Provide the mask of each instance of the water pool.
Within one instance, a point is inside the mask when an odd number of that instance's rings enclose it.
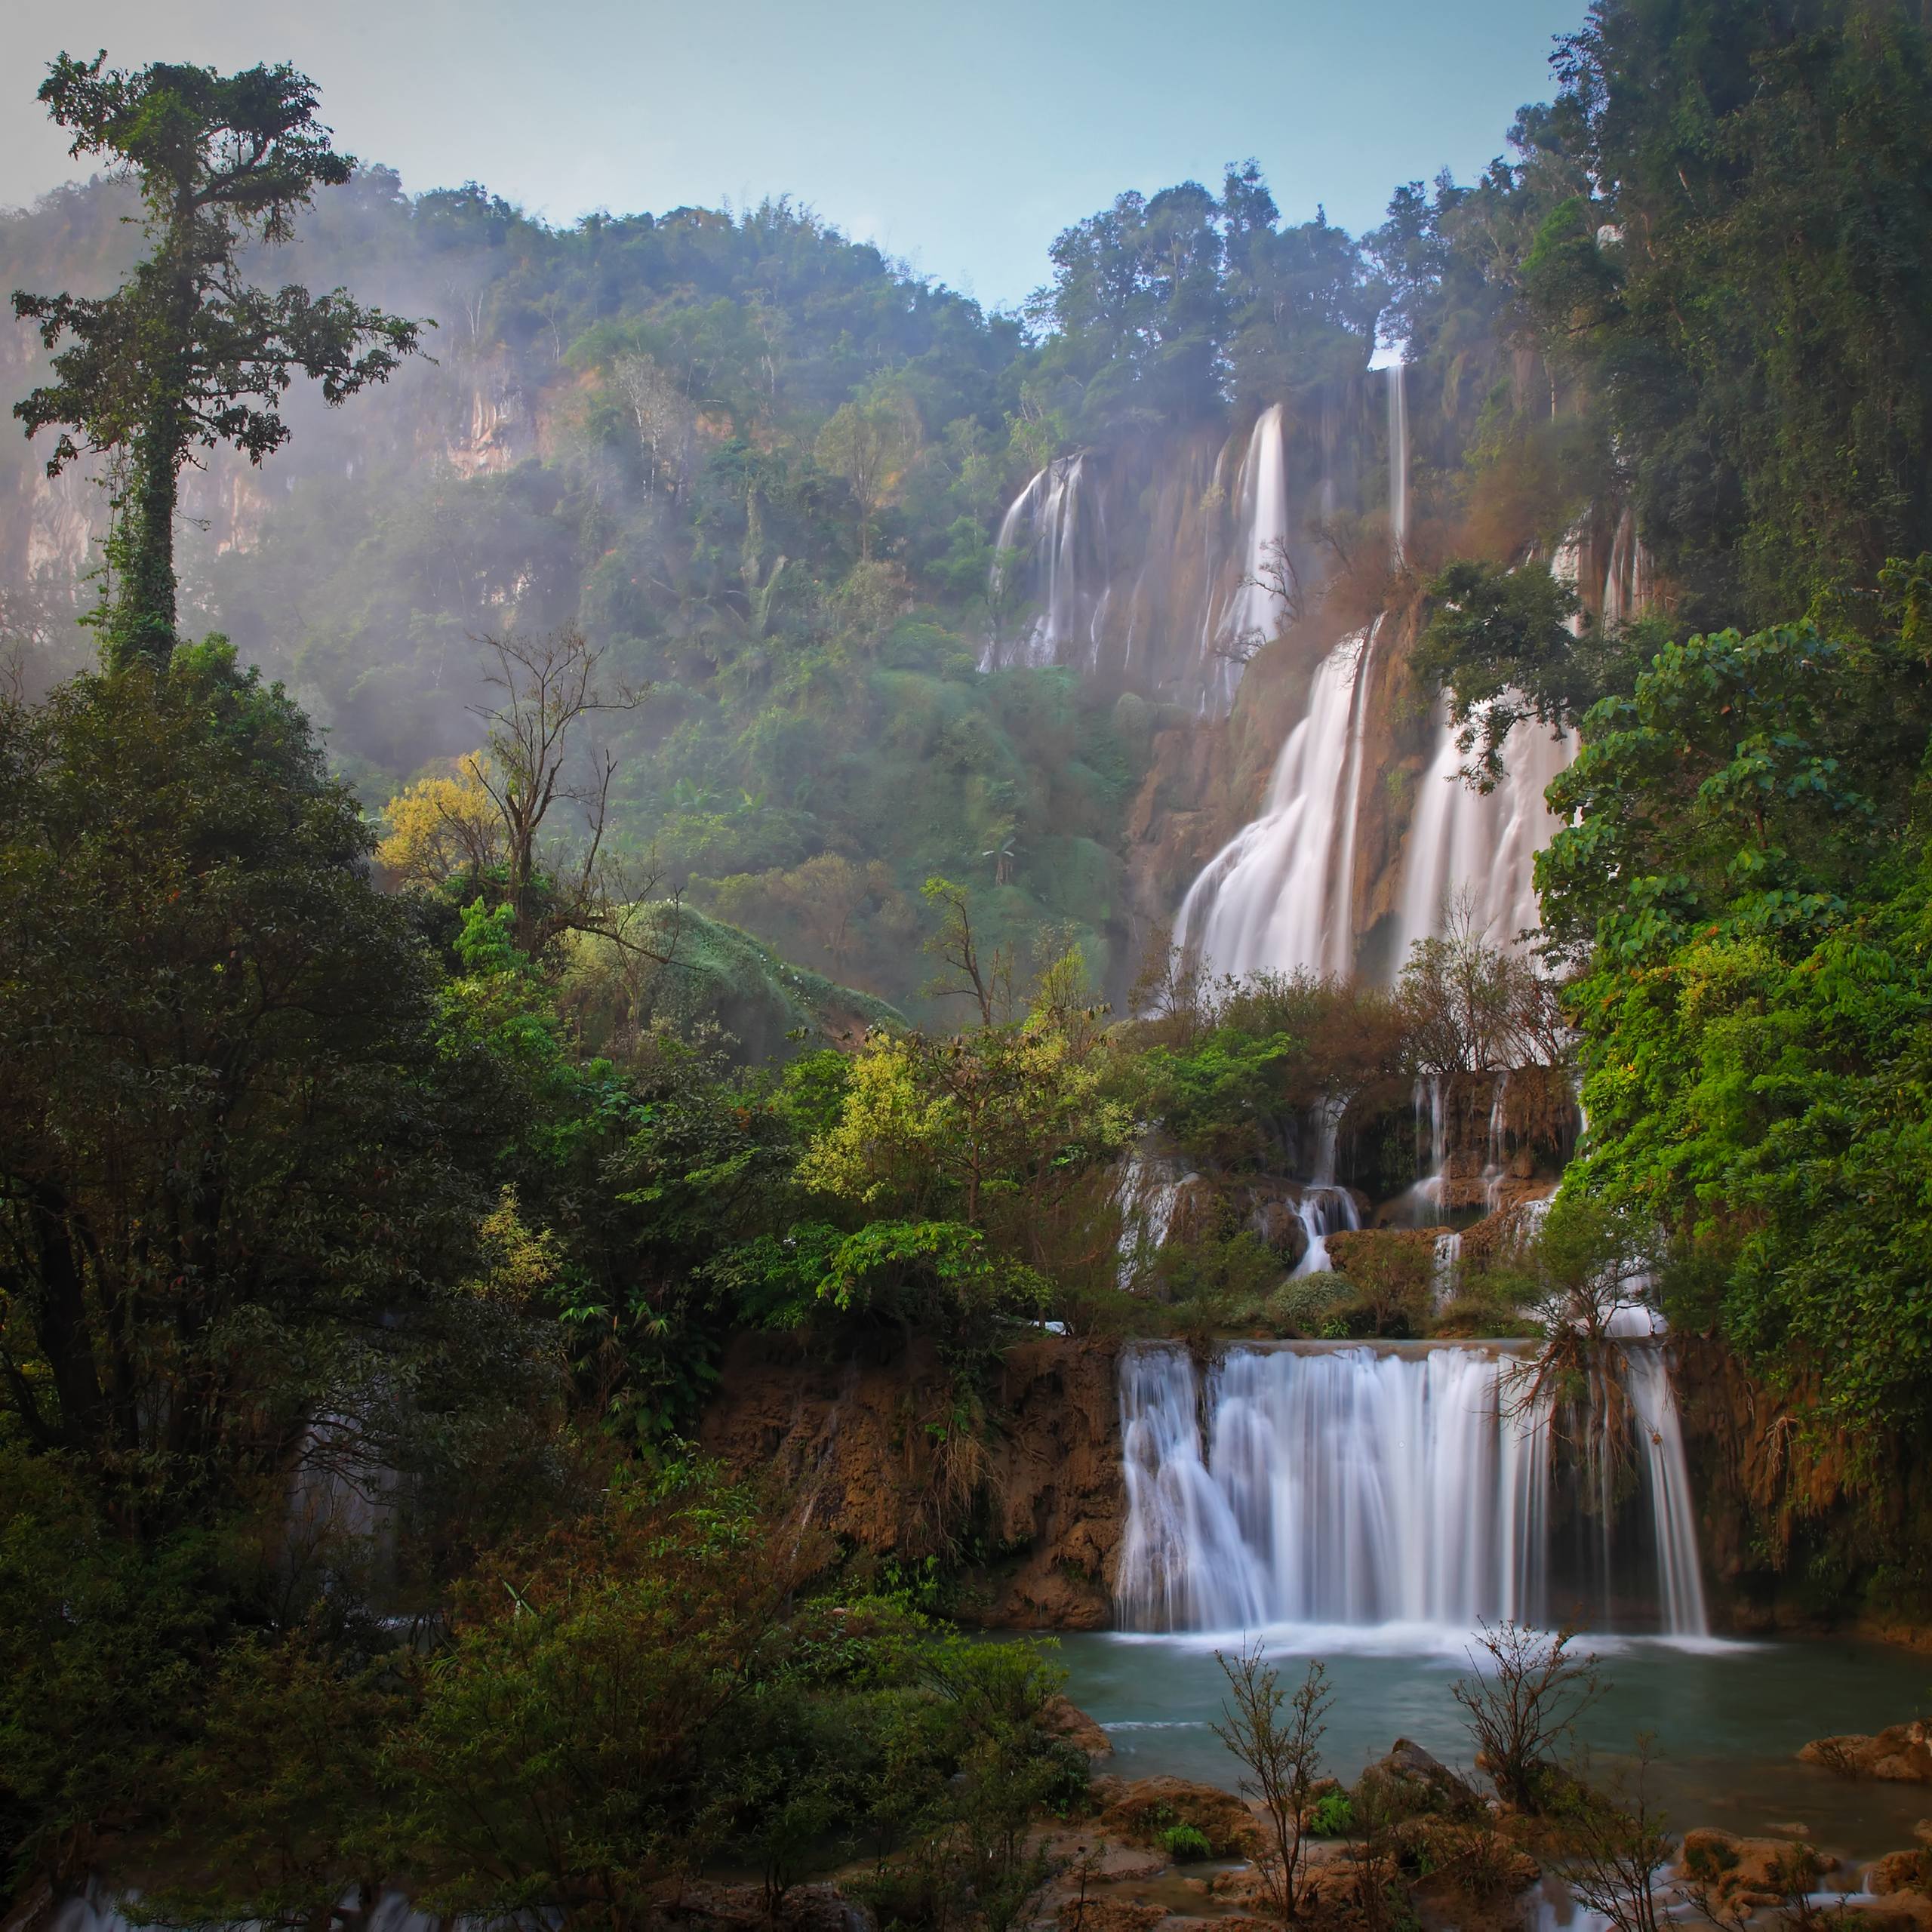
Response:
[[[1828,1639],[1758,1644],[1586,1637],[1578,1646],[1597,1653],[1607,1688],[1581,1724],[1581,1740],[1601,1774],[1627,1767],[1639,1731],[1656,1737],[1652,1786],[1677,1830],[1711,1825],[1740,1833],[1796,1835],[1842,1857],[1863,1859],[1910,1844],[1913,1822],[1932,1814],[1932,1786],[1848,1782],[1794,1758],[1809,1738],[1903,1722],[1932,1705],[1932,1659],[1876,1644]],[[1234,1788],[1239,1769],[1209,1727],[1220,1712],[1224,1684],[1214,1652],[1239,1647],[1241,1636],[1072,1634],[1059,1640],[1069,1697],[1108,1730],[1115,1754],[1108,1768],[1128,1777],[1171,1774]],[[1323,1747],[1327,1770],[1348,1780],[1404,1735],[1453,1766],[1467,1767],[1472,1754],[1451,1687],[1469,1669],[1465,1639],[1438,1629],[1274,1629],[1264,1640],[1286,1683],[1297,1680],[1309,1657],[1324,1661],[1335,1694]]]

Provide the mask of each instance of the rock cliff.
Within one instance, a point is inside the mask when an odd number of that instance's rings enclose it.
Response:
[[[964,1561],[967,1588],[961,1617],[995,1627],[1091,1629],[1106,1626],[1126,1509],[1119,1463],[1113,1345],[1042,1334],[1008,1349],[977,1404],[962,1401],[952,1375],[931,1341],[878,1335],[834,1355],[814,1351],[784,1336],[740,1336],[723,1362],[719,1395],[701,1423],[700,1447],[738,1471],[764,1472],[810,1498],[816,1519],[857,1549],[910,1564],[934,1556]]]

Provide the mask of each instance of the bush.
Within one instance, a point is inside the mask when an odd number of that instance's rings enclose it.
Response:
[[[1159,1837],[1160,1848],[1177,1862],[1198,1861],[1212,1857],[1212,1847],[1208,1837],[1195,1825],[1180,1822],[1166,1829]]]
[[[1329,1792],[1313,1807],[1309,1818],[1309,1829],[1313,1835],[1321,1838],[1336,1838],[1346,1835],[1355,1827],[1355,1815],[1353,1804],[1346,1792]]]

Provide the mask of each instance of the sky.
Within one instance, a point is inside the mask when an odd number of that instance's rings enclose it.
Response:
[[[63,50],[130,66],[163,59],[232,69],[286,60],[316,81],[339,146],[397,168],[412,191],[473,180],[551,221],[791,195],[854,235],[990,305],[1012,305],[1048,279],[1054,235],[1128,188],[1148,192],[1189,177],[1217,189],[1227,161],[1257,158],[1287,220],[1327,214],[1352,231],[1376,223],[1395,185],[1448,169],[1467,179],[1500,152],[1516,107],[1549,95],[1552,37],[1581,23],[1582,0],[0,0],[0,204],[17,205],[83,173],[31,96],[47,61]]]

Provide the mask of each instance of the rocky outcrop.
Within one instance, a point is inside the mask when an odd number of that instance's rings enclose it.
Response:
[[[1932,1783],[1932,1746],[1924,1721],[1887,1727],[1876,1735],[1844,1734],[1823,1737],[1808,1743],[1797,1753],[1801,1761],[1817,1765],[1847,1777],[1898,1783]]]
[[[998,1555],[968,1568],[961,1619],[998,1627],[1094,1629],[1112,1620],[1111,1587],[1124,1524],[1125,1500],[1119,1465],[1113,1346],[1040,1334],[1006,1349],[975,1417],[957,1398],[954,1379],[929,1339],[877,1335],[830,1355],[784,1336],[740,1336],[722,1364],[720,1392],[700,1425],[700,1446],[737,1470],[774,1475],[790,1491],[808,1498],[815,1521],[860,1550],[907,1562],[957,1559],[974,1546]]]
[[[1100,1833],[1146,1845],[1158,1844],[1163,1832],[1177,1825],[1192,1826],[1206,1838],[1214,1856],[1251,1857],[1261,1848],[1263,1838],[1254,1814],[1244,1801],[1223,1788],[1164,1775],[1130,1781],[1112,1777],[1096,1780],[1091,1788],[1093,1798],[1102,1807],[1095,1827]]]
[[[1071,1743],[1094,1760],[1110,1756],[1114,1749],[1111,1738],[1096,1721],[1063,1696],[1056,1694],[1047,1700],[1040,1715],[1043,1728]]]
[[[1679,1861],[1683,1888],[1730,1918],[1786,1904],[1793,1895],[1812,1892],[1825,1875],[1838,1869],[1838,1860],[1807,1844],[1777,1838],[1743,1837],[1719,1829],[1704,1827],[1687,1832],[1681,1847]]]
[[[1398,1737],[1389,1754],[1365,1768],[1361,1777],[1364,1786],[1374,1786],[1389,1814],[1399,1819],[1422,1814],[1472,1815],[1482,1810],[1482,1801],[1472,1786],[1424,1749],[1408,1739]]]
[[[1885,1854],[1866,1868],[1863,1882],[1863,1889],[1881,1897],[1907,1891],[1932,1895],[1932,1853],[1922,1841],[1918,1847]],[[1932,1835],[1932,1821],[1921,1821],[1916,1832],[1923,1841]]]

